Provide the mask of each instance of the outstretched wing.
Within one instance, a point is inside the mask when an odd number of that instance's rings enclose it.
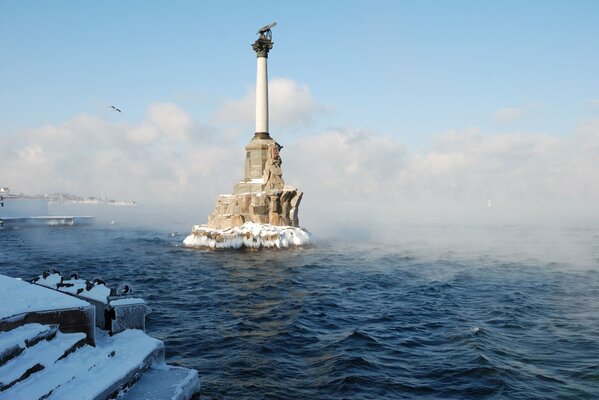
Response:
[[[261,34],[269,30],[278,24],[276,23],[278,22],[274,22],[261,28],[257,33],[257,34]]]

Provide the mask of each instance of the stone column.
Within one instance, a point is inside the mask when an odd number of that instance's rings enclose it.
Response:
[[[270,138],[269,133],[268,99],[268,82],[267,65],[268,51],[273,48],[273,43],[271,39],[261,35],[252,46],[257,56],[257,68],[256,91],[256,129],[255,138],[266,139]]]
[[[256,133],[264,133],[268,134],[269,126],[268,103],[267,61],[267,57],[258,57],[257,62],[256,96]]]
[[[237,184],[235,189],[235,193],[258,192],[262,191],[264,186],[263,177],[263,173],[268,154],[268,146],[275,141],[269,136],[268,113],[268,86],[267,63],[268,52],[273,46],[271,36],[269,33],[265,34],[261,34],[252,46],[257,56],[256,104],[256,132],[250,142],[246,147],[245,173],[243,181]]]

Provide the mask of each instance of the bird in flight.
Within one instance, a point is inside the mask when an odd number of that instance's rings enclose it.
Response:
[[[109,107],[120,113],[122,117],[122,111],[118,108],[116,108],[116,107],[112,105]]]

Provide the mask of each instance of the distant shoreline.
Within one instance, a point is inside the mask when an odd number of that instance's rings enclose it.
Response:
[[[5,200],[12,199],[38,199],[45,200],[50,204],[71,204],[94,205],[107,205],[123,207],[134,207],[139,205],[139,203],[132,201],[118,200],[97,198],[92,196],[84,198],[76,195],[65,193],[59,193],[36,195],[30,195],[22,193],[14,194],[16,193],[2,193],[2,195]]]

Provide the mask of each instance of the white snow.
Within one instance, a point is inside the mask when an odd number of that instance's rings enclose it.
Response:
[[[0,319],[3,319],[26,313],[65,309],[84,308],[90,307],[89,303],[71,296],[66,295],[35,285],[9,277],[4,275],[0,275]]]
[[[125,393],[120,393],[116,399],[123,400],[183,400],[191,398],[193,394],[199,392],[200,388],[200,384],[197,371],[181,367],[162,365],[158,365],[149,369],[136,383],[132,388]]]
[[[108,397],[112,393],[104,393],[108,390],[115,390],[123,380],[130,380],[132,374],[145,368],[147,363],[162,362],[163,358],[163,344],[158,340],[150,337],[138,330],[127,330],[111,337],[101,330],[96,332],[97,341],[95,347],[86,345],[62,360],[54,361],[51,365],[5,391],[0,393],[0,400],[37,399],[52,391],[48,399],[65,399],[76,398],[82,400]],[[55,354],[50,355],[50,346],[39,355],[44,360],[50,360]],[[47,343],[51,344],[61,337],[74,335],[59,334],[57,338]],[[37,349],[38,345],[28,350]],[[19,356],[16,360],[21,361]]]
[[[62,283],[71,284],[73,286],[65,286],[57,287],[57,284],[61,283],[61,279],[61,275],[57,273],[52,273],[45,278],[41,274],[36,284],[54,289],[57,289],[63,292],[76,295],[82,298],[92,300],[103,303],[108,303],[107,299],[110,294],[110,288],[102,284],[95,284],[90,290],[86,290],[86,280],[80,279],[65,279]],[[77,293],[79,289],[83,289],[79,294]]]
[[[29,324],[23,325],[7,332],[0,332],[0,355],[5,350],[12,347],[17,346],[25,349],[25,341],[35,337],[41,333],[50,330],[50,325],[43,325],[36,323],[31,323]]]
[[[107,299],[110,294],[110,288],[104,285],[96,285],[89,291],[84,291],[79,294],[80,297],[105,303],[107,302]]]
[[[7,332],[0,332],[0,354],[10,355],[17,346],[24,349],[0,366],[0,385],[13,385],[0,393],[0,400],[27,400],[40,398],[89,400],[108,397],[114,394],[127,383],[133,382],[149,368],[153,371],[163,371],[148,376],[144,381],[150,381],[149,389],[167,385],[168,398],[175,400],[190,398],[192,394],[198,392],[200,383],[197,371],[164,365],[164,343],[147,335],[141,330],[131,329],[109,336],[107,332],[99,329],[95,330],[96,348],[86,343],[86,334],[79,332],[66,334],[58,331],[56,326],[32,323],[19,326]],[[92,308],[87,302],[52,289],[62,280],[58,273],[39,278],[46,287],[32,284],[2,275],[0,275],[0,320],[18,320],[28,313]],[[122,298],[110,302],[119,309],[145,307],[145,300],[138,298]],[[105,285],[96,285],[89,291],[84,291],[87,297],[106,302],[110,290]],[[85,287],[86,281],[72,279],[61,282],[74,283],[69,287],[59,287],[58,289],[75,293],[78,288]],[[21,381],[24,374],[38,364],[43,367]],[[59,360],[67,351],[71,353]],[[151,397],[135,398],[147,400]]]
[[[145,300],[144,300],[140,298],[125,298],[123,299],[119,299],[110,301],[110,305],[113,306],[133,305],[136,304],[145,304]]]
[[[43,276],[38,277],[40,278],[36,283],[39,285],[45,286],[54,289],[56,289],[56,285],[61,282],[61,278],[60,274],[56,273],[52,273],[47,276],[47,278],[43,278]]]
[[[8,384],[19,378],[23,373],[37,363],[41,364],[46,368],[50,366],[72,346],[87,337],[84,333],[73,333],[71,334],[57,334],[56,338],[50,341],[42,341],[30,348],[25,349],[23,353],[0,367],[0,379],[2,384]]]
[[[286,248],[292,246],[299,246],[308,245],[313,243],[313,237],[307,230],[298,227],[282,226],[275,226],[267,224],[260,224],[247,222],[239,227],[232,227],[224,229],[212,229],[205,226],[194,226],[191,234],[187,236],[183,243],[186,247],[215,248],[227,248],[238,249],[243,247],[256,248]]]

